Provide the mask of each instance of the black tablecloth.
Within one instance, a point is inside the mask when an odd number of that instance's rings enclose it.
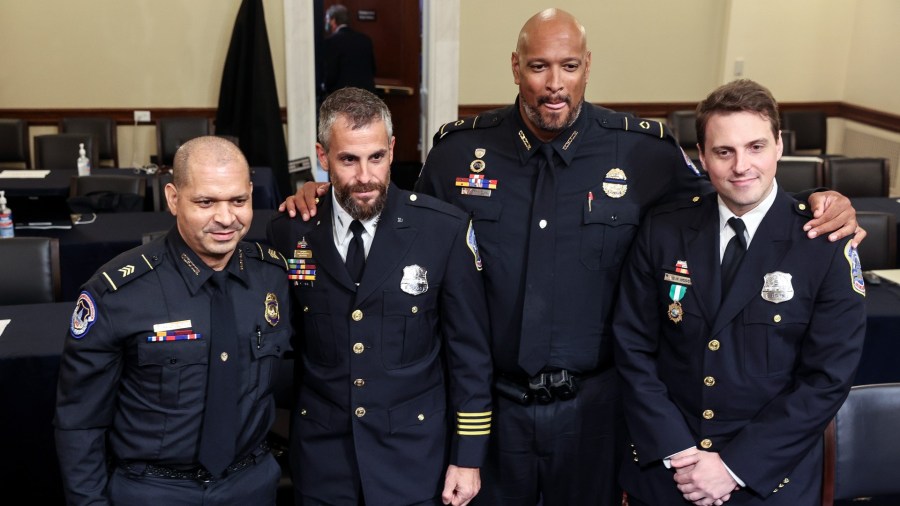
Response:
[[[95,222],[74,226],[70,229],[50,229],[46,230],[24,229],[16,229],[17,236],[33,236],[54,237],[60,240],[60,257],[62,285],[61,299],[75,301],[79,292],[79,288],[99,268],[117,255],[141,244],[144,233],[168,230],[175,224],[175,218],[167,212],[148,213],[127,213],[97,214]],[[267,224],[276,212],[271,210],[255,209],[254,218],[245,240],[264,242]]]

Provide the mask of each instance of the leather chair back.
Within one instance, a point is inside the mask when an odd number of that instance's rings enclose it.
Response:
[[[867,238],[858,246],[858,251],[863,270],[886,269],[892,269],[896,267],[896,232],[896,219],[893,214],[880,212],[857,212],[857,221],[867,232]]]
[[[825,185],[832,189],[841,193],[848,197],[887,197],[889,193],[889,164],[886,158],[838,157],[828,157],[825,167]]]
[[[824,453],[825,457],[822,502],[823,506],[832,506],[836,500],[900,494],[900,439],[896,438],[900,420],[900,383],[854,386],[844,404],[826,430],[824,440]]]
[[[823,161],[816,157],[793,157],[787,156],[780,159],[777,165],[776,179],[780,187],[789,192],[798,192],[823,186]]]
[[[49,303],[58,301],[61,290],[59,251],[58,239],[45,237],[15,237],[0,240],[0,301],[0,305]]]
[[[59,125],[59,133],[74,133],[87,134],[92,136],[97,148],[99,159],[103,161],[111,161],[113,167],[119,167],[117,141],[117,129],[115,121],[111,118],[101,117],[73,117],[61,119]]]
[[[827,117],[824,111],[782,111],[781,116],[781,126],[782,130],[790,130],[794,132],[795,138],[795,147],[797,151],[810,150],[814,150],[820,153],[826,153],[827,145]]]
[[[53,134],[34,136],[35,152],[35,168],[40,169],[68,169],[73,170],[77,169],[77,161],[79,154],[79,144],[83,143],[87,154],[91,162],[91,167],[97,167],[99,163],[99,156],[91,135],[85,134],[63,133],[65,134]]]
[[[28,125],[26,121],[19,119],[0,119],[0,162],[16,162],[23,163],[25,168],[30,168],[30,152],[28,138]]]
[[[210,122],[208,118],[202,117],[166,117],[157,119],[156,125],[157,141],[157,157],[159,165],[171,167],[173,163],[174,155],[180,145],[194,138],[211,134]]]
[[[70,186],[70,195],[68,202],[73,212],[79,213],[134,212],[139,212],[144,210],[146,191],[146,181],[142,176],[132,175],[105,175],[78,176],[73,177]]]

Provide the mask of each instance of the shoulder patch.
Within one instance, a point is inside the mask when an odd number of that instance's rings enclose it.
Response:
[[[99,291],[96,295],[100,295],[106,291],[116,291],[133,280],[151,271],[162,262],[162,255],[147,247],[140,247],[124,254],[102,267],[95,277],[100,279],[106,290]]]
[[[70,335],[76,339],[80,339],[85,336],[96,320],[97,316],[96,305],[93,298],[88,291],[82,291],[78,298],[71,318],[70,327]]]
[[[493,127],[499,125],[502,121],[502,117],[497,110],[493,110],[474,117],[464,118],[451,122],[446,123],[440,127],[433,137],[433,144],[436,144],[447,135],[451,133],[466,130],[470,130]]]
[[[844,255],[850,266],[850,280],[852,289],[856,292],[864,296],[866,295],[865,285],[862,272],[862,268],[857,249],[852,246],[852,240],[848,240],[843,250]]]
[[[252,258],[275,265],[286,271],[288,270],[288,266],[287,261],[282,254],[272,247],[268,245],[257,243],[241,243],[241,247],[245,255]]]

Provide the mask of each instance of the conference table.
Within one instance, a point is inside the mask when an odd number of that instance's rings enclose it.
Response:
[[[42,178],[0,178],[0,189],[5,190],[7,196],[27,196],[68,198],[71,178],[77,175],[77,170],[54,169]],[[125,168],[94,168],[90,175],[141,175],[147,182],[145,211],[157,211],[164,210],[164,198],[162,193],[166,183],[171,181],[171,173],[158,173],[150,174]],[[253,207],[259,209],[275,209],[282,200],[272,169],[268,167],[251,167],[251,181],[253,185]]]
[[[94,219],[88,223],[73,225],[71,229],[16,229],[17,236],[29,236],[52,237],[59,239],[59,250],[61,273],[61,300],[75,300],[83,283],[104,264],[119,254],[142,244],[144,234],[166,231],[174,227],[175,219],[168,211],[162,212],[114,213],[96,214]],[[266,209],[255,209],[252,223],[244,240],[249,241],[265,242],[266,225],[278,211]]]
[[[60,356],[66,339],[74,303],[63,303],[9,306],[0,306],[0,320],[10,319],[10,323],[0,336],[0,402],[4,412],[0,419],[0,456],[0,489],[6,497],[14,497],[19,493],[26,493],[39,504],[61,504],[61,488],[53,438],[52,421]],[[866,300],[868,324],[863,353],[855,384],[865,384],[900,381],[900,368],[897,363],[900,352],[900,286],[886,283],[868,286]]]

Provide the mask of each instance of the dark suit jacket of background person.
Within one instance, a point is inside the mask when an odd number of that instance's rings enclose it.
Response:
[[[324,83],[324,90],[327,95],[339,89],[349,86],[361,88],[372,92],[376,92],[374,79],[375,73],[375,60],[372,41],[367,35],[353,30],[349,27],[345,26],[323,41],[323,51],[325,72]]]
[[[207,283],[213,271],[202,262],[173,227],[167,236],[119,255],[104,266],[83,286],[61,360],[55,422],[57,450],[69,504],[95,504],[108,499],[107,480],[110,465],[157,465],[182,467],[196,465],[207,387],[210,334],[210,297]],[[229,287],[241,348],[237,357],[241,382],[238,405],[240,419],[235,462],[253,452],[265,439],[275,417],[273,388],[280,357],[289,349],[291,332],[287,282],[283,281],[287,262],[273,249],[256,243],[240,242],[226,268],[230,274]],[[159,332],[170,335],[188,329],[196,339],[153,339]],[[239,473],[255,472],[253,466]]]
[[[733,493],[728,504],[819,505],[822,467],[821,444],[824,428],[846,398],[859,361],[865,328],[864,290],[858,262],[853,270],[848,240],[830,244],[826,238],[807,239],[801,227],[811,217],[809,207],[780,191],[755,233],[733,283],[720,305],[719,215],[715,193],[682,205],[671,205],[652,213],[645,221],[623,272],[618,310],[614,326],[617,344],[616,361],[623,379],[625,409],[633,450],[622,467],[621,482],[627,493],[649,504],[682,504],[682,497],[662,459],[706,440],[749,489]],[[690,283],[682,300],[683,320],[676,324],[667,316],[676,262],[686,260]],[[792,276],[793,297],[777,304],[762,297],[765,275],[778,271]]]
[[[354,482],[360,480],[367,504],[380,505],[417,503],[439,497],[447,464],[480,468],[486,452],[488,435],[460,435],[457,425],[458,414],[490,416],[491,365],[481,273],[476,269],[476,255],[466,241],[471,230],[467,215],[448,204],[390,185],[361,282],[355,287],[333,242],[331,193],[322,199],[317,216],[309,222],[278,216],[270,224],[268,235],[288,258],[304,257],[315,266],[314,280],[292,282],[291,291],[296,310],[295,329],[303,367],[292,438],[292,462],[300,495],[335,504],[346,504]],[[427,290],[416,295],[400,286],[415,277],[415,265],[426,270],[417,280],[427,282]]]

